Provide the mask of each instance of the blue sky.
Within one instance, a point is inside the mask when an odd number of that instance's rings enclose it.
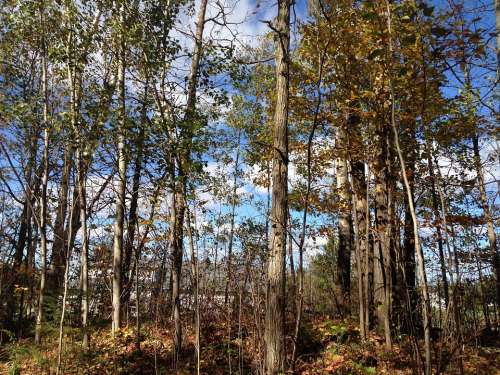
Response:
[[[269,21],[276,15],[276,3],[271,1],[256,2],[253,0],[239,0],[234,7],[228,7],[228,11],[231,12],[230,20],[236,22],[242,22],[238,25],[229,26],[233,31],[238,33],[242,40],[248,42],[257,43],[258,37],[263,35],[269,31],[268,27],[263,21]],[[490,12],[481,13],[481,19],[476,22],[489,30],[494,26],[493,1],[467,0],[466,4],[468,9],[473,9],[479,6],[486,6]],[[255,202],[247,202],[238,208],[237,214],[238,216],[237,221],[249,216],[262,219],[262,212],[256,209]],[[242,189],[246,194],[253,194],[257,200],[264,202],[267,198],[262,188],[256,187],[247,182]],[[294,10],[298,20],[305,21],[307,14],[307,2],[304,0],[299,0],[295,5]],[[210,25],[205,35],[209,35],[212,32],[219,32],[222,39],[230,35],[227,30],[216,25]],[[445,94],[449,96],[454,96],[457,92],[454,86],[459,86],[453,76],[449,76],[450,87],[445,89]],[[324,216],[314,219],[310,216],[309,223],[318,225],[327,224],[331,224],[328,217]],[[447,5],[449,1],[441,0],[436,0],[432,3],[438,8],[444,9]],[[182,27],[186,27],[193,26],[193,19],[185,19],[186,23],[181,22]],[[228,174],[232,173],[233,165],[227,165],[225,171]],[[318,238],[317,244],[325,244],[325,238]],[[214,212],[218,210],[218,203],[214,202],[212,208]],[[5,158],[2,155],[1,159],[2,167],[6,166]],[[227,205],[223,207],[223,212],[229,212],[229,208]],[[295,219],[302,215],[300,213],[293,213]],[[311,242],[309,242],[308,251],[315,245]],[[184,38],[183,43],[188,44],[190,43],[189,39]],[[475,17],[476,12],[471,12],[468,17]],[[212,7],[209,12],[217,12],[217,9]],[[291,179],[296,178],[292,169],[291,174]],[[481,75],[482,71],[478,68],[477,76]],[[479,80],[473,84],[482,85]],[[215,166],[211,165],[212,170],[215,170]],[[57,188],[52,185],[52,190]],[[15,181],[12,187],[16,187]]]

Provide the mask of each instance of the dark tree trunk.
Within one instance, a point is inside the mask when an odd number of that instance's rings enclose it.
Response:
[[[52,248],[52,252],[47,274],[47,282],[48,290],[53,294],[57,294],[62,286],[66,260],[65,257],[67,234],[65,227],[67,212],[68,201],[69,181],[72,169],[73,159],[73,146],[69,144],[65,147],[64,154],[64,159],[62,171],[61,180],[59,191],[58,203],[54,225],[54,238]]]
[[[449,300],[449,291],[448,280],[446,270],[446,264],[444,252],[444,244],[442,230],[442,222],[440,212],[439,200],[436,188],[436,178],[434,168],[434,164],[432,160],[431,146],[428,139],[426,142],[426,148],[427,160],[430,178],[433,213],[435,223],[438,245],[438,250],[440,262],[441,276],[443,288],[443,293],[446,306],[448,306]]]
[[[388,167],[389,162],[388,157],[388,146],[389,142],[388,133],[386,128],[383,124],[378,126],[377,133],[377,147],[375,159],[373,165],[375,181],[376,233],[374,247],[374,300],[376,312],[377,324],[380,330],[384,332],[385,336],[386,347],[390,348],[392,344],[391,339],[391,305],[392,285],[390,238],[391,233],[389,211],[389,185],[388,176],[389,172]]]
[[[337,158],[336,165],[337,191],[339,198],[339,222],[338,233],[339,237],[338,246],[336,270],[336,281],[337,291],[339,299],[340,315],[343,316],[349,315],[350,311],[350,288],[351,268],[352,234],[352,214],[351,216],[352,207],[350,186],[348,178],[347,145],[347,138],[345,129],[338,128],[337,132],[336,147],[337,151],[341,156]]]
[[[363,162],[353,162],[351,165],[351,171],[354,200],[354,213],[355,217],[357,234],[356,249],[357,269],[358,277],[359,309],[361,334],[362,338],[366,338],[369,330],[369,323],[372,319],[369,314],[370,304],[369,296],[371,287],[371,283],[368,280],[369,274],[367,257],[369,256],[368,251],[369,245],[367,228],[369,225],[367,214],[367,187],[365,175],[365,166]]]
[[[133,282],[133,275],[131,272],[131,263],[134,246],[135,237],[138,220],[138,212],[137,214],[138,205],[140,182],[143,160],[144,127],[147,125],[143,122],[137,142],[136,155],[134,165],[134,172],[132,184],[132,193],[129,210],[127,232],[125,240],[123,266],[122,272],[124,289],[122,302],[124,307],[127,308],[129,302],[131,289]]]

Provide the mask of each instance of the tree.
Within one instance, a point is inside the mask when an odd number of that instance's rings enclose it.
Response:
[[[10,362],[0,362],[0,372],[18,372],[20,366],[37,372],[124,372],[168,373],[253,372],[267,374],[317,372],[375,372],[464,373],[478,364],[478,371],[495,367],[483,344],[491,345],[499,324],[497,217],[497,120],[498,48],[490,48],[496,40],[498,5],[458,0],[437,6],[418,0],[381,1],[321,0],[309,2],[307,16],[298,11],[293,20],[290,0],[279,0],[276,18],[259,26],[253,22],[275,9],[273,4],[253,3],[242,21],[230,3],[158,0],[33,2],[7,0],[0,9],[0,344]],[[43,362],[23,359],[26,351],[36,358],[40,349],[48,353]]]
[[[186,191],[189,176],[191,159],[191,150],[193,134],[196,124],[197,119],[196,112],[196,102],[199,68],[200,62],[203,52],[203,33],[205,25],[205,16],[207,5],[207,0],[201,0],[200,7],[198,13],[191,66],[187,91],[187,101],[181,131],[181,140],[183,148],[180,151],[179,155],[174,156],[172,179],[173,178],[179,181],[173,183],[172,208],[170,239],[172,250],[172,290],[173,314],[175,329],[174,340],[175,352],[177,356],[181,350],[182,340],[182,332],[180,304],[180,289],[183,253],[183,230],[185,213]]]
[[[46,277],[47,251],[47,189],[49,170],[49,145],[50,133],[49,110],[48,65],[47,46],[46,35],[45,6],[42,1],[39,12],[41,33],[41,56],[42,78],[43,116],[44,132],[43,141],[44,145],[43,160],[43,175],[41,183],[40,210],[40,215],[39,228],[41,237],[40,241],[41,253],[41,262],[42,260],[37,316],[36,321],[35,342],[40,345],[44,305],[44,300]]]
[[[288,107],[289,85],[289,54],[290,32],[290,2],[286,0],[279,0],[278,5],[278,14],[275,23],[271,25],[276,34],[276,92],[277,98],[274,118],[273,137],[272,180],[272,204],[270,220],[271,224],[271,230],[268,261],[266,301],[265,337],[266,345],[266,374],[277,374],[284,371],[284,333],[285,283],[285,268],[287,225],[288,145]]]

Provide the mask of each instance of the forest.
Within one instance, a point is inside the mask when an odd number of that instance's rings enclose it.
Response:
[[[0,0],[0,374],[259,374],[355,374],[500,374],[500,131],[500,0]]]

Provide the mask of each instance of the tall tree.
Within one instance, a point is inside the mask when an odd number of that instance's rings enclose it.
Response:
[[[40,220],[39,224],[40,235],[41,267],[40,284],[36,322],[35,337],[35,342],[40,345],[42,324],[44,308],[44,299],[46,279],[47,249],[47,189],[49,170],[49,144],[50,134],[49,111],[48,65],[48,56],[47,51],[45,5],[43,0],[40,5],[39,13],[41,33],[41,56],[42,78],[43,118],[44,129],[43,134],[44,149],[42,162],[43,164],[43,172],[40,201]]]
[[[186,205],[186,190],[189,176],[191,160],[191,150],[194,132],[197,125],[196,106],[196,101],[200,63],[203,52],[203,34],[205,26],[205,17],[207,6],[207,0],[202,0],[198,12],[194,42],[194,46],[187,90],[187,102],[181,129],[181,137],[182,147],[179,154],[175,156],[174,167],[177,163],[177,176],[171,176],[175,179],[172,198],[172,213],[170,233],[171,237],[170,241],[172,258],[172,291],[173,313],[175,331],[174,336],[174,344],[176,356],[180,353],[182,342],[182,333],[180,289],[183,255],[183,230]]]
[[[409,181],[404,157],[403,156],[399,140],[399,136],[396,123],[396,104],[395,93],[393,83],[393,65],[395,50],[394,52],[392,28],[392,17],[391,2],[387,0],[385,2],[386,8],[388,45],[389,57],[389,80],[390,100],[391,104],[390,111],[390,121],[397,153],[399,161],[408,203],[413,225],[414,242],[418,265],[419,276],[422,284],[423,314],[424,326],[424,330],[425,372],[426,375],[431,375],[432,368],[431,347],[431,339],[430,335],[431,327],[431,307],[425,265],[424,255],[421,244],[419,229],[419,223],[413,201],[413,192]]]
[[[126,26],[126,17],[125,19],[126,5],[124,1],[119,5],[119,19],[117,27],[118,31],[118,68],[117,72],[118,80],[118,102],[117,137],[118,159],[118,178],[115,199],[115,219],[113,245],[113,274],[112,289],[113,319],[112,332],[115,333],[120,329],[121,323],[122,274],[122,263],[124,227],[124,223],[127,171],[126,148],[126,86],[125,82],[126,52],[125,30]]]
[[[270,218],[271,224],[271,232],[269,246],[267,277],[265,332],[266,353],[265,360],[266,374],[273,375],[284,372],[285,358],[284,338],[285,283],[285,270],[287,227],[288,197],[288,114],[289,90],[289,76],[290,10],[291,2],[287,0],[278,0],[278,16],[271,26],[275,32],[276,44],[276,102],[273,131],[272,162],[272,205]]]

